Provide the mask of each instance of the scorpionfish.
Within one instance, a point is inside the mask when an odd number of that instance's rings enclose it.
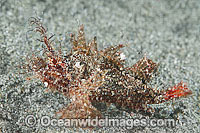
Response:
[[[147,58],[146,56],[139,60],[137,63],[130,67],[126,67],[124,54],[119,50],[126,45],[121,44],[116,46],[111,46],[102,50],[98,50],[96,37],[94,37],[92,41],[87,43],[85,37],[84,29],[83,25],[79,26],[78,35],[76,38],[75,34],[70,34],[72,46],[72,48],[70,52],[63,56],[61,51],[56,51],[53,47],[53,41],[51,40],[53,36],[48,37],[47,30],[43,26],[39,19],[31,18],[30,24],[34,27],[34,31],[40,34],[41,38],[39,40],[45,45],[44,52],[44,57],[41,57],[33,55],[29,62],[28,67],[44,84],[49,90],[56,91],[61,93],[72,101],[64,108],[56,113],[61,113],[61,118],[88,118],[103,117],[101,111],[94,107],[95,103],[99,103],[114,104],[115,106],[125,110],[151,112],[154,110],[146,105],[151,104],[159,104],[175,98],[184,97],[192,94],[192,91],[187,88],[186,84],[182,82],[170,88],[161,90],[151,88],[148,84],[157,72],[158,70],[158,64],[154,63],[152,60]]]

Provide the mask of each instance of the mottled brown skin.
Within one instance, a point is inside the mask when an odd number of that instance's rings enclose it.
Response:
[[[148,104],[158,104],[175,97],[174,94],[178,92],[173,87],[166,90],[160,91],[147,86],[147,84],[157,72],[158,65],[151,60],[144,57],[131,67],[125,67],[125,60],[120,58],[120,48],[124,47],[124,45],[112,46],[103,50],[99,51],[97,47],[96,36],[90,43],[86,43],[83,24],[79,27],[78,36],[76,39],[75,34],[71,34],[71,40],[73,47],[70,53],[66,56],[62,56],[53,49],[51,40],[52,36],[48,38],[46,29],[44,28],[39,20],[35,18],[31,18],[30,24],[37,26],[33,29],[41,34],[41,40],[46,46],[45,53],[46,57],[42,58],[33,56],[28,66],[37,76],[50,90],[59,92],[71,99],[71,103],[57,113],[61,114],[61,118],[88,118],[103,117],[100,111],[92,105],[96,103],[103,102],[103,103],[114,104],[122,109],[128,109],[134,111],[143,111],[150,112],[153,110],[147,107]],[[177,88],[180,90],[188,90],[185,86],[183,87],[181,83]],[[178,97],[182,96],[182,94],[177,96]],[[172,94],[171,88],[174,92]]]

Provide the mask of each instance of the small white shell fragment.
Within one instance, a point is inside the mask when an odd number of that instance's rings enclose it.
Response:
[[[99,68],[97,68],[97,71],[101,71],[101,69]]]
[[[87,105],[88,104],[84,103],[84,106],[87,107]]]
[[[48,85],[48,82],[44,82],[45,87],[49,86]]]
[[[126,58],[125,54],[123,53],[121,53],[120,56],[121,60],[125,60]]]
[[[82,67],[80,66],[80,62],[76,62],[75,66],[78,68]]]

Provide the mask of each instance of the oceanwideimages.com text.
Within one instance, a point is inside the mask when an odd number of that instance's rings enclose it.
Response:
[[[52,126],[53,127],[126,127],[127,129],[131,129],[135,127],[164,127],[162,126],[168,127],[172,127],[176,126],[176,121],[173,119],[139,119],[127,118],[129,119],[121,118],[110,118],[106,116],[104,119],[96,117],[97,118],[78,119],[58,119],[52,118],[48,116],[43,116],[39,119],[37,118],[33,115],[27,115],[24,120],[24,124],[29,127],[33,127],[37,125],[35,124],[39,124],[44,127]]]

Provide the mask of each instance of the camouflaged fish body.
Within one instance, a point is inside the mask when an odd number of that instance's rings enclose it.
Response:
[[[140,60],[134,65],[130,67],[125,67],[125,59],[123,53],[120,52],[120,48],[124,47],[124,45],[112,46],[102,50],[98,50],[96,39],[96,37],[89,43],[86,42],[83,25],[80,26],[77,39],[74,34],[71,34],[71,40],[73,47],[70,53],[64,56],[53,49],[52,44],[51,37],[48,38],[46,30],[38,19],[32,18],[31,25],[36,25],[35,31],[41,33],[41,40],[46,46],[45,53],[46,57],[44,58],[33,56],[29,63],[29,67],[45,85],[48,88],[53,91],[57,91],[71,99],[71,103],[57,113],[60,113],[62,118],[87,118],[89,117],[94,118],[97,116],[102,117],[101,113],[97,108],[93,106],[96,103],[101,103],[114,104],[118,107],[135,111],[145,111],[150,112],[153,110],[147,107],[148,104],[158,104],[177,97],[185,96],[191,94],[191,91],[182,83],[162,91],[147,86],[147,84],[157,72],[158,65],[151,60],[145,57]]]

